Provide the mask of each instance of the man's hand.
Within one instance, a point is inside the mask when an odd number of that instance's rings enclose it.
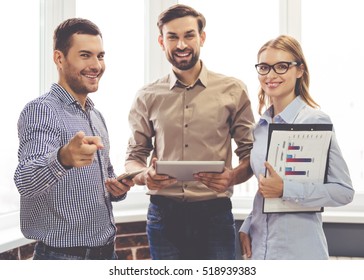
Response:
[[[119,197],[123,195],[129,191],[134,184],[133,180],[131,179],[123,179],[120,183],[117,179],[113,178],[108,178],[105,183],[107,190],[115,197]]]
[[[68,143],[59,150],[59,160],[62,165],[67,168],[76,167],[81,167],[89,165],[93,162],[96,151],[104,147],[102,143],[101,138],[97,136],[85,136],[85,132],[79,131],[75,135]]]
[[[219,193],[225,192],[229,187],[238,184],[242,183],[246,181],[251,177],[253,173],[250,164],[250,157],[248,156],[241,160],[240,160],[239,164],[236,168],[232,169],[225,168],[222,173],[213,173],[201,172],[194,175],[195,180],[199,181],[211,189]]]
[[[156,190],[163,189],[177,183],[177,180],[174,178],[172,178],[167,175],[157,175],[156,170],[155,171],[157,158],[153,158],[151,166],[145,170],[142,174],[135,176],[141,176],[141,179],[148,188],[148,189],[152,190]]]
[[[234,178],[234,171],[225,167],[223,172],[221,173],[201,172],[197,174],[194,174],[194,178],[205,185],[209,188],[219,193],[225,192],[232,184],[233,186]]]

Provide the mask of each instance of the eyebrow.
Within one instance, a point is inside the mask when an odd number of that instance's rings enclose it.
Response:
[[[187,30],[186,34],[196,33],[196,30],[193,29],[188,31]]]
[[[86,50],[80,50],[79,53],[86,53],[92,55],[93,53],[93,52]],[[105,53],[105,51],[102,51],[100,52],[96,55],[101,55],[99,54],[104,55]]]
[[[185,34],[189,34],[196,33],[196,30],[192,29],[190,31],[189,29],[186,33],[185,31]],[[167,31],[167,35],[177,35],[177,33],[169,31],[168,33]]]

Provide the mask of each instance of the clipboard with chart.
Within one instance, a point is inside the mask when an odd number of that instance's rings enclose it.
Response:
[[[269,128],[266,160],[270,163],[278,174],[285,180],[289,180],[301,182],[323,183],[326,177],[327,169],[328,154],[331,141],[333,124],[270,124]],[[265,198],[263,205],[263,213],[279,213],[316,212],[323,212],[323,207],[304,207],[295,201],[285,200],[281,198]]]

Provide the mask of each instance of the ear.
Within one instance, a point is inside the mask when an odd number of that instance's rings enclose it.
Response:
[[[206,35],[205,31],[203,31],[200,36],[201,40],[201,43],[200,45],[202,48],[206,39]]]
[[[165,49],[164,44],[163,35],[160,34],[158,37],[158,42],[164,52]]]
[[[305,67],[302,63],[299,67],[298,71],[297,72],[297,79],[301,78],[303,75],[305,71]]]
[[[62,52],[58,50],[54,50],[53,57],[53,59],[55,63],[56,64],[58,69],[61,69],[62,68],[63,54]]]

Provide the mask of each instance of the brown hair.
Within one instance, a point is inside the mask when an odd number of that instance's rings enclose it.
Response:
[[[158,26],[160,33],[160,35],[163,35],[162,31],[163,25],[175,19],[184,17],[188,16],[192,16],[196,18],[198,23],[199,31],[200,35],[202,33],[206,25],[206,20],[204,16],[200,13],[194,9],[186,5],[177,4],[177,5],[172,6],[163,12],[162,12],[158,18],[157,26]]]
[[[301,63],[303,67],[304,72],[302,76],[296,80],[295,89],[295,96],[301,96],[304,101],[310,106],[314,108],[320,107],[313,99],[309,93],[309,87],[310,79],[308,67],[301,47],[299,42],[294,38],[290,36],[286,35],[281,35],[276,38],[265,43],[261,48],[258,53],[257,57],[259,58],[260,54],[268,48],[272,48],[283,51],[288,52],[293,55],[295,61]],[[265,93],[261,87],[258,94],[259,103],[258,112],[262,115],[263,108],[270,106],[270,101],[265,94]]]
[[[54,31],[53,42],[53,46],[54,50],[58,50],[62,52],[66,56],[71,46],[71,39],[72,35],[77,34],[99,35],[102,36],[100,29],[92,22],[86,19],[78,18],[70,18],[61,23]]]

